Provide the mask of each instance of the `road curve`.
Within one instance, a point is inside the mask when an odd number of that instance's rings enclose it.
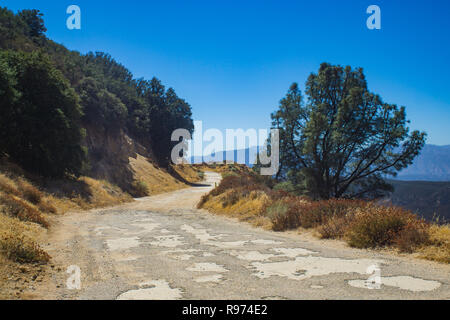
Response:
[[[54,268],[50,278],[35,289],[34,296],[46,299],[292,299],[450,299],[450,270],[449,266],[374,251],[351,249],[335,241],[323,241],[291,233],[277,233],[254,228],[246,224],[195,209],[200,197],[221,180],[217,173],[207,173],[205,184],[165,194],[140,199],[133,203],[112,208],[73,213],[58,217],[45,247],[53,258]],[[69,266],[77,266],[81,272],[81,288],[68,288],[67,283],[72,275],[65,272]]]

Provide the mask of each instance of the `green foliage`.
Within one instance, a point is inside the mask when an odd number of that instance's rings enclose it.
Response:
[[[138,180],[140,181],[135,181],[132,186],[133,188],[133,195],[137,197],[144,197],[149,195],[149,188],[147,184],[143,181],[142,181]]]
[[[290,181],[283,181],[285,182],[281,182],[275,185],[273,188],[274,191],[284,191],[290,193],[295,193],[296,191],[295,185]]]
[[[0,144],[0,150],[26,169],[41,175],[57,177],[67,174],[79,174],[85,154],[81,145],[83,133],[79,122],[82,114],[77,95],[60,72],[54,68],[48,56],[39,52],[30,54],[10,52],[0,52],[0,65],[14,71],[7,71],[1,76],[7,78],[13,84],[13,89],[6,89],[7,95],[1,95],[0,99],[8,101],[0,106],[2,115],[0,122],[2,133]],[[21,95],[10,93],[15,90]],[[10,80],[13,73],[15,74],[15,79]]]
[[[425,142],[425,133],[417,131],[410,133],[407,124],[405,108],[383,102],[379,96],[368,91],[366,81],[362,69],[352,69],[348,67],[335,66],[325,63],[320,66],[318,74],[311,74],[306,83],[307,104],[296,83],[291,86],[285,98],[280,101],[279,109],[272,114],[273,126],[280,129],[280,175],[288,179],[307,195],[317,199],[324,199],[346,197],[355,197],[376,198],[393,189],[382,177],[392,175],[411,164],[413,159],[418,155]]]
[[[171,149],[179,142],[172,142],[171,137],[174,130],[182,128],[187,130],[192,134],[194,129],[191,108],[187,102],[177,96],[173,88],[169,88],[167,91],[158,79],[154,78],[150,81],[141,81],[139,84],[141,91],[141,95],[145,100],[149,107],[149,113],[150,125],[147,133],[151,138],[152,147],[161,165],[168,165],[170,161]]]
[[[18,13],[18,16],[24,21],[28,28],[28,35],[31,37],[41,37],[47,30],[44,24],[43,15],[39,10],[33,9],[31,10],[23,10]]]
[[[77,89],[79,93],[84,110],[84,117],[85,121],[94,125],[98,128],[100,127],[113,130],[121,128],[125,125],[128,111],[126,107],[118,97],[102,88],[100,84],[93,78],[86,78],[82,80]]]
[[[0,107],[2,113],[0,139],[0,153],[5,153],[31,171],[48,176],[60,176],[66,173],[77,174],[86,167],[86,163],[81,165],[84,154],[82,145],[83,131],[79,126],[88,126],[108,132],[125,132],[153,151],[160,165],[167,166],[170,160],[170,152],[175,143],[170,141],[172,132],[176,129],[184,128],[193,133],[193,125],[191,108],[187,102],[177,96],[173,89],[166,89],[156,77],[150,81],[142,79],[136,80],[130,71],[107,54],[100,52],[82,55],[46,38],[44,34],[46,30],[42,14],[37,10],[22,10],[16,14],[5,8],[0,8]]]

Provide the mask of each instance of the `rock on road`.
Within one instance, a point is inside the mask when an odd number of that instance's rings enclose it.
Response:
[[[71,213],[58,217],[44,248],[52,255],[55,268],[50,278],[33,292],[39,298],[52,299],[238,299],[450,299],[450,266],[374,251],[352,249],[336,241],[325,241],[299,235],[295,233],[277,233],[254,228],[244,223],[195,209],[200,197],[211,190],[220,180],[219,174],[206,172],[206,182],[202,185],[160,195],[140,199],[132,203],[112,208]],[[66,285],[69,275],[65,270],[72,265],[78,266],[81,271],[81,290],[69,290]],[[367,283],[369,276],[376,279],[379,274],[381,285]]]

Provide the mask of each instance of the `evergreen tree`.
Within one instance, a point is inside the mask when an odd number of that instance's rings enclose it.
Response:
[[[273,126],[280,129],[281,174],[290,179],[298,189],[314,198],[328,199],[334,197],[361,197],[376,198],[393,189],[383,178],[388,175],[395,175],[400,170],[410,165],[424,145],[426,134],[418,131],[408,132],[405,107],[384,103],[378,95],[369,92],[362,69],[345,68],[324,63],[320,68],[318,74],[310,74],[306,84],[306,93],[308,100],[304,102],[297,84],[292,85],[287,95],[280,103],[279,109],[272,116]]]
[[[0,142],[0,150],[26,169],[44,176],[60,177],[69,174],[79,175],[82,166],[85,154],[81,144],[83,137],[83,131],[80,126],[81,110],[76,93],[59,71],[54,68],[48,56],[39,52],[30,54],[26,53],[0,52],[0,65],[8,65],[10,70],[15,70],[14,88],[20,95],[15,100],[7,97],[13,95],[2,89],[0,100],[8,102],[0,105],[2,132],[3,136]],[[2,71],[2,78],[9,76]]]

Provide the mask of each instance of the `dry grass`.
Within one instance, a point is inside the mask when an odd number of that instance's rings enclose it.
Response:
[[[133,198],[128,194],[124,192],[118,187],[104,180],[98,180],[87,177],[82,177],[75,181],[55,181],[51,188],[61,190],[61,192],[45,197],[49,205],[55,206],[60,214],[70,211],[77,210],[86,210],[117,205],[128,202],[133,201]]]
[[[229,173],[244,174],[248,174],[251,172],[250,170],[246,165],[242,164],[233,163],[229,164],[220,164],[205,163],[201,164],[195,164],[191,166],[193,168],[197,170],[206,171],[211,171],[223,174]]]
[[[0,215],[0,251],[2,255],[14,262],[26,263],[35,262],[47,262],[50,258],[47,253],[40,248],[35,239],[43,232],[38,226],[32,223],[26,223],[16,218],[9,217],[4,215]]]
[[[450,263],[450,225],[440,226],[426,222],[410,212],[399,207],[381,205],[361,200],[334,199],[319,201],[312,201],[306,198],[295,196],[287,191],[269,189],[270,184],[258,177],[249,173],[240,173],[224,171],[223,180],[216,188],[202,198],[198,206],[212,212],[229,216],[277,231],[301,228],[314,228],[320,237],[326,239],[340,239],[346,241],[351,247],[364,248],[387,247],[396,249],[400,252],[417,254],[423,258],[446,263]]]
[[[271,227],[270,220],[262,214],[264,208],[269,200],[268,196],[264,192],[256,190],[252,191],[244,196],[234,200],[232,200],[234,191],[230,190],[217,197],[212,198],[210,201],[206,201],[202,207],[203,208],[217,214],[225,215],[239,219],[239,220],[248,222],[255,226],[260,227],[269,228]]]
[[[194,183],[201,182],[204,178],[204,171],[200,168],[190,165],[186,165],[183,164],[179,165],[173,166],[173,170],[183,179],[187,181],[189,183]]]
[[[134,174],[134,185],[135,191],[132,196],[139,197],[150,195],[154,195],[172,191],[188,187],[189,184],[201,181],[201,169],[188,165],[177,165],[170,168],[172,174],[165,169],[158,167],[146,158],[138,154],[136,158],[129,158],[130,164]]]
[[[423,246],[418,250],[419,256],[425,259],[446,263],[450,263],[450,225],[441,225],[443,226],[436,225],[432,225],[429,230],[429,243]]]

